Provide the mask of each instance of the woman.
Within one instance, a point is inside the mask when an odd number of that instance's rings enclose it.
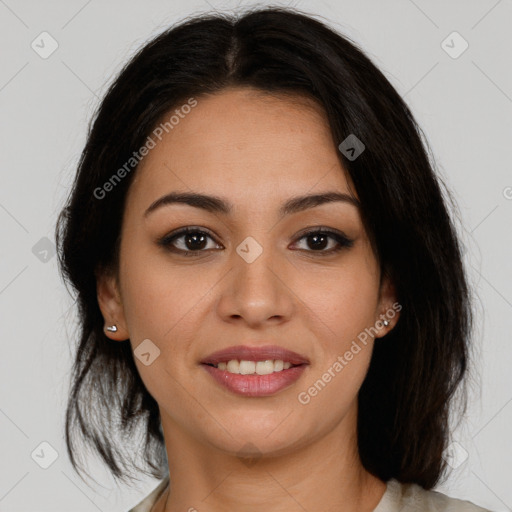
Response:
[[[93,121],[70,200],[59,218],[57,233],[61,271],[77,292],[81,329],[66,423],[68,452],[75,469],[81,470],[76,436],[91,444],[118,480],[134,480],[133,469],[163,480],[133,511],[374,511],[439,510],[482,511],[480,507],[431,490],[445,473],[453,395],[464,382],[470,350],[471,302],[459,243],[440,185],[411,112],[384,76],[353,43],[305,14],[282,8],[265,8],[237,17],[201,16],[167,30],[142,48],[112,84]],[[144,468],[129,453],[133,448],[144,456]]]

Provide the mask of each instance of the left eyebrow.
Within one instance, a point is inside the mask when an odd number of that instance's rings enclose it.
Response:
[[[144,214],[145,217],[162,206],[179,203],[202,209],[212,213],[230,214],[233,210],[233,204],[221,197],[196,193],[172,192],[161,197],[152,203],[147,209]],[[293,197],[287,200],[280,208],[279,213],[280,217],[298,212],[324,204],[332,202],[344,202],[353,205],[360,210],[360,202],[355,198],[347,194],[333,191],[323,193]]]

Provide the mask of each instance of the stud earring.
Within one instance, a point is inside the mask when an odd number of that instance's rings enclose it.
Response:
[[[386,327],[390,325],[390,322],[386,320],[383,320],[384,327],[385,325]]]
[[[111,326],[106,326],[106,330],[111,332],[115,332],[117,331],[117,327],[115,324]]]

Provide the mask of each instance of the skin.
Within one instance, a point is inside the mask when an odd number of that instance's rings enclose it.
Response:
[[[380,288],[380,269],[364,229],[358,208],[346,202],[330,202],[278,219],[277,210],[289,197],[331,191],[343,192],[357,198],[340,161],[324,112],[316,103],[302,97],[270,96],[249,88],[230,88],[214,95],[198,97],[198,105],[158,142],[139,166],[129,190],[122,223],[119,276],[101,274],[98,278],[98,301],[107,325],[117,324],[117,333],[105,332],[114,341],[130,340],[133,349],[148,338],[160,349],[160,354],[149,367],[134,359],[143,381],[159,405],[172,483],[153,508],[153,512],[204,511],[214,512],[238,510],[246,512],[373,511],[385,491],[385,483],[364,470],[357,451],[357,395],[367,371],[374,343],[374,338],[306,405],[299,403],[298,394],[308,389],[348,349],[359,333],[375,324],[396,300],[393,284],[384,278]],[[253,398],[236,395],[219,386],[200,365],[200,361],[212,352],[238,344],[257,345],[276,344],[304,355],[311,361],[298,381],[273,396]],[[235,205],[232,214],[211,213],[182,203],[163,206],[145,217],[143,212],[157,199],[171,191],[198,192],[224,197]],[[211,237],[196,256],[185,257],[157,245],[158,238],[187,225],[210,231]],[[318,253],[339,245],[332,238],[320,249],[298,232],[311,226],[340,230],[355,243],[327,256]],[[235,250],[248,235],[257,240],[264,252],[249,264]],[[387,327],[380,328],[376,337],[384,336],[398,321],[398,311]],[[183,236],[173,243],[179,249],[195,249]],[[242,454],[256,458],[251,465],[238,456]]]

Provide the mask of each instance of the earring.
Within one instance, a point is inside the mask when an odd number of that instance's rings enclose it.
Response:
[[[390,325],[390,322],[387,320],[383,320],[384,327],[385,325],[386,327]]]
[[[115,324],[111,326],[106,326],[106,330],[111,332],[115,332],[117,331],[117,327]]]

